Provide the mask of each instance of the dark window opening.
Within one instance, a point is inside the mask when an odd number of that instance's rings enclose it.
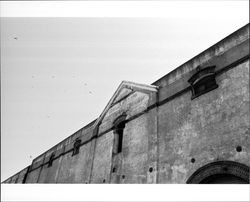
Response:
[[[120,153],[122,152],[123,144],[123,135],[126,122],[125,123],[126,115],[127,114],[124,114],[120,116],[114,121],[114,138],[113,153],[116,154]]]
[[[55,153],[51,154],[48,164],[48,167],[51,167],[52,166],[55,154],[53,154]]]
[[[201,69],[200,66],[198,69],[197,67],[197,72],[187,81],[190,83],[192,91],[192,95],[191,99],[193,99],[212,90],[217,88],[218,86],[215,79],[215,74],[214,72],[215,66],[212,66]]]
[[[72,156],[73,156],[79,153],[79,151],[81,144],[81,140],[79,139],[77,139],[74,144]]]
[[[126,123],[122,122],[117,125],[116,126],[114,131],[115,135],[114,146],[114,153],[121,153],[122,151],[123,137],[123,133],[125,126],[125,124]]]
[[[122,150],[123,135],[123,129],[119,129],[116,131],[118,135],[118,147],[117,151],[119,154]]]
[[[198,97],[199,96],[214,89],[218,87],[218,85],[217,85],[214,77],[208,76],[210,77],[207,77],[193,85],[193,94],[192,98]]]

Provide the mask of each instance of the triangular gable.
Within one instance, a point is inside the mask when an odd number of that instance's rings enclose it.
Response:
[[[114,100],[112,104],[113,106],[113,104],[118,102],[125,97],[129,95],[133,92],[133,90],[125,88],[124,88],[122,89],[121,89],[117,96]]]
[[[124,97],[135,91],[137,91],[142,92],[147,94],[158,91],[158,86],[142,84],[140,84],[128,81],[122,81],[104,109],[100,116],[99,117],[96,121],[94,125],[94,129],[95,128],[99,125],[109,109],[112,105],[114,103],[118,101]]]

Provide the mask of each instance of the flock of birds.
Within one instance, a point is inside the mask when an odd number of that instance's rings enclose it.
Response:
[[[18,40],[18,37],[15,37],[12,39],[17,40]],[[53,79],[56,77],[53,75],[50,77]],[[29,157],[31,160],[33,158],[30,154]],[[92,94],[92,91],[88,91],[89,94]],[[34,77],[36,76],[32,75],[32,79],[36,78]],[[87,83],[84,83],[84,86],[87,86]],[[47,118],[50,118],[49,114],[48,116],[47,114]],[[75,78],[75,76],[72,77]],[[34,88],[34,86],[31,87]]]
[[[13,39],[18,40],[18,37],[14,37]],[[92,94],[92,91],[88,91],[89,94]],[[84,86],[87,86],[87,83],[84,83]],[[55,77],[53,74],[52,78],[54,79]],[[32,79],[36,77],[34,76],[33,74]],[[75,76],[72,77],[75,78]],[[34,88],[34,86],[31,87]]]
[[[13,37],[14,40],[18,40],[18,37]],[[32,155],[29,155],[29,158],[32,159],[33,159]],[[36,77],[33,75],[30,77],[33,79]],[[50,77],[53,79],[56,77],[53,75]],[[88,91],[88,94],[92,94],[92,91]],[[84,83],[84,86],[88,86],[88,84],[86,83]],[[50,118],[50,115],[45,116],[48,118]],[[75,78],[75,76],[71,76],[74,78]],[[33,88],[34,88],[33,84],[32,87]]]

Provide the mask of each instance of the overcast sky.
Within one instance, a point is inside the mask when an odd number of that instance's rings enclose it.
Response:
[[[2,5],[1,14],[1,169],[2,181],[30,164],[33,159],[99,116],[118,86],[122,80],[127,80],[140,83],[150,84],[228,35],[247,24],[249,20],[248,9],[248,1],[213,1],[201,3],[197,2],[183,5],[181,1],[166,3],[153,7],[142,5],[141,10],[136,7],[114,7],[107,9],[105,6],[97,9],[97,4],[87,7],[71,6],[70,9],[66,6],[58,10],[54,7],[50,14],[51,7],[44,3],[44,8],[48,10],[48,16],[64,16],[64,18],[49,18],[44,16],[43,8],[35,6],[31,3],[25,5],[25,9],[17,5],[13,12],[14,4]],[[86,13],[78,12],[79,8],[86,9]],[[66,8],[66,12],[59,12]],[[79,18],[72,18],[68,16],[74,16]],[[44,17],[38,17],[40,13]]]

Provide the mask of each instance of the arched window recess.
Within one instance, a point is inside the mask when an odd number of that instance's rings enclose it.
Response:
[[[48,163],[48,167],[51,167],[52,166],[55,155],[56,154],[52,153],[49,159]]]
[[[80,145],[81,147],[81,139],[76,139],[74,144],[72,156],[73,156],[79,153]]]
[[[192,96],[191,99],[193,99],[212,90],[217,88],[218,86],[215,79],[215,67],[217,66],[210,66],[203,68],[202,69],[199,65],[196,69],[198,71],[187,81],[190,83],[192,92]]]
[[[126,114],[124,114],[120,116],[113,122],[114,128],[114,140],[113,153],[116,154],[117,154],[122,152],[123,140],[123,132],[125,127],[126,121],[125,123],[126,118]]]

